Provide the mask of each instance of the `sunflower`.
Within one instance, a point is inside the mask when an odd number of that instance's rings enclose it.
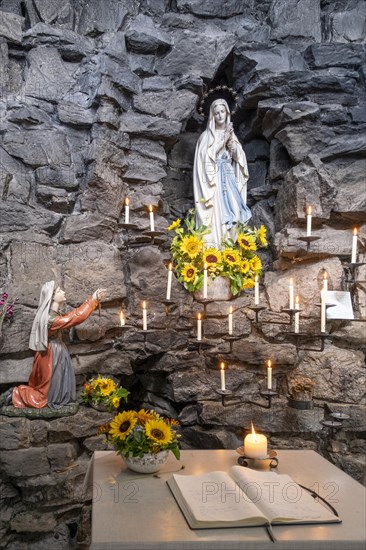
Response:
[[[257,256],[254,256],[250,261],[250,266],[253,271],[258,272],[262,270],[262,263],[261,259]]]
[[[112,400],[112,405],[114,408],[118,408],[120,404],[120,398],[118,397],[113,397]]]
[[[95,388],[99,387],[102,396],[107,396],[114,392],[116,388],[116,384],[115,383],[112,379],[108,378],[98,378],[95,382]]]
[[[189,235],[191,236],[185,236],[182,240],[180,247],[181,251],[186,254],[192,259],[196,258],[199,253],[201,252],[202,248],[202,241],[198,238],[195,236]]]
[[[208,267],[214,267],[218,262],[219,264],[222,260],[222,254],[217,249],[213,248],[209,248],[203,252],[203,263],[207,263]]]
[[[242,286],[243,289],[247,289],[251,288],[255,286],[255,283],[253,279],[247,278],[245,279],[244,280]]]
[[[185,282],[192,282],[196,279],[197,270],[195,266],[191,264],[185,264],[182,270],[181,274]]]
[[[241,262],[241,272],[244,274],[248,272],[251,266],[249,260],[245,259]]]
[[[171,223],[172,224],[168,227],[168,231],[170,231],[174,230],[179,227],[181,223],[181,219],[178,219]]]
[[[147,437],[151,440],[160,445],[166,445],[172,442],[173,434],[171,428],[164,422],[166,421],[159,419],[161,420],[151,420],[146,423],[145,428],[145,432]]]
[[[255,236],[249,235],[244,233],[240,233],[238,236],[238,243],[240,247],[244,250],[251,251],[255,251],[256,249],[256,241]]]
[[[147,411],[144,409],[139,409],[141,410],[137,412],[138,423],[143,425],[144,424],[148,421],[153,419],[157,417],[153,411]]]
[[[263,225],[262,224],[258,230],[257,230],[256,234],[257,238],[259,241],[260,245],[264,247],[268,246],[268,242],[266,238],[266,227]]]
[[[128,435],[130,434],[137,422],[137,414],[133,411],[125,411],[115,416],[111,423],[109,433],[112,437],[121,440],[125,440]]]
[[[238,265],[240,260],[240,256],[238,250],[231,248],[226,248],[223,253],[225,262],[231,266]]]

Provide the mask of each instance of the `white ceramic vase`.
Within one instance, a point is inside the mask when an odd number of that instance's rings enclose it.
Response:
[[[129,456],[128,458],[123,456],[122,457],[129,469],[139,473],[144,473],[148,474],[158,472],[163,466],[166,462],[169,454],[169,450],[164,450],[160,452],[155,454],[146,454],[142,457],[135,457]]]

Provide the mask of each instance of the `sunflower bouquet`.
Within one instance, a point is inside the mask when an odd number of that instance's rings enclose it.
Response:
[[[107,410],[111,411],[118,408],[120,405],[120,400],[123,399],[127,402],[127,397],[130,393],[125,388],[121,387],[111,378],[99,376],[96,378],[92,378],[86,383],[85,383],[80,395],[82,402],[96,407],[100,406],[104,406]]]
[[[99,429],[98,433],[105,433],[108,441],[113,444],[116,453],[121,455],[126,458],[130,456],[135,457],[142,457],[147,454],[156,454],[164,450],[170,450],[178,460],[180,456],[179,434],[177,434],[177,421],[161,417],[156,411],[142,409],[137,412],[132,410],[124,411],[116,415],[110,423],[103,426]]]
[[[168,227],[168,231],[174,231],[175,235],[172,240],[170,249],[174,263],[174,268],[178,278],[188,291],[193,292],[202,288],[205,264],[208,272],[208,276],[214,279],[219,276],[230,278],[232,295],[237,295],[243,290],[253,287],[255,283],[255,277],[262,273],[262,261],[256,252],[258,248],[268,246],[265,226],[261,225],[258,229],[238,224],[236,241],[230,238],[224,239],[219,248],[207,247],[203,238],[208,232],[208,228],[204,225],[195,230],[194,210],[191,210],[183,225],[180,219],[176,220]]]

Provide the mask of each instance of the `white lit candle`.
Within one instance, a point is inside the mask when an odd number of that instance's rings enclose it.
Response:
[[[358,233],[357,228],[354,228],[353,233],[352,246],[351,263],[356,263],[357,253],[357,249]]]
[[[268,360],[267,365],[267,389],[270,390],[272,389],[272,366],[271,360]]]
[[[143,321],[143,330],[146,331],[147,329],[147,312],[146,303],[144,300],[142,305]]]
[[[325,333],[326,331],[326,307],[325,292],[323,289],[321,292],[321,333]]]
[[[226,390],[225,379],[225,363],[222,362],[221,365],[220,369],[221,383],[221,390],[224,391]]]
[[[202,340],[202,318],[200,313],[198,313],[197,318],[197,340],[200,341]]]
[[[228,331],[229,335],[232,335],[233,333],[233,307],[231,306],[229,307],[228,320]]]
[[[259,305],[259,279],[257,274],[255,277],[255,305]]]
[[[129,199],[127,196],[125,199],[125,224],[129,224]]]
[[[290,278],[289,287],[289,309],[294,309],[294,291],[293,278]]]
[[[166,300],[170,300],[171,296],[172,277],[172,263],[169,263],[168,274],[168,278],[166,296]]]
[[[307,236],[311,236],[312,224],[312,208],[310,205],[307,210]]]
[[[299,311],[298,311],[295,313],[294,320],[294,331],[295,333],[299,333],[299,327],[300,315]],[[299,296],[296,296],[295,301],[295,310],[300,310],[299,309]]]
[[[323,275],[323,289],[326,293],[328,290],[328,275],[326,271],[325,271]]]
[[[154,213],[153,206],[151,205],[149,205],[150,224],[150,228],[151,232],[153,232],[155,231],[154,220]]]
[[[123,326],[125,326],[125,317],[123,312],[121,309],[120,314],[120,324],[121,328]]]
[[[204,263],[203,278],[203,298],[206,299],[207,299],[207,294],[208,276],[207,263]]]
[[[252,427],[252,433],[247,435],[244,440],[244,455],[249,458],[265,458],[268,456],[267,445],[267,438],[262,434],[256,434],[254,428],[253,423],[251,423]]]

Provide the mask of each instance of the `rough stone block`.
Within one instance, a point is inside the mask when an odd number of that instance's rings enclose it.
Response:
[[[334,11],[330,11],[328,22],[330,29],[330,34],[332,42],[363,42],[365,39],[365,31],[366,9],[365,3],[361,0],[355,2],[350,4],[348,9]]]
[[[2,359],[2,365],[0,373],[0,383],[5,384],[26,383],[28,380],[31,372],[33,361],[33,356],[25,359]]]
[[[4,472],[10,477],[12,478],[36,476],[46,474],[50,471],[50,466],[47,457],[47,449],[44,447],[33,447],[28,449],[10,450],[5,451],[5,450],[0,451],[0,463]]]
[[[6,450],[12,450],[30,447],[30,421],[24,418],[14,419],[0,417],[0,448]]]
[[[127,4],[114,0],[103,0],[103,4],[98,0],[89,0],[87,5],[83,6],[80,16],[78,28],[79,33],[93,37],[105,32],[114,32],[121,28],[128,15],[134,11],[134,3]]]
[[[9,41],[16,44],[20,44],[22,42],[22,38],[23,34],[22,30],[25,18],[18,15],[17,14],[4,11],[1,11],[0,22],[0,36],[4,37]]]
[[[126,41],[130,50],[137,52],[145,53],[166,52],[172,45],[172,40],[169,34],[156,27],[153,20],[149,17],[143,14],[139,14],[126,31]]]
[[[67,218],[63,227],[61,242],[66,243],[71,243],[91,241],[98,239],[102,240],[106,242],[111,242],[116,228],[116,220],[106,218],[97,213],[85,213],[81,214],[75,214]]]
[[[61,215],[47,211],[46,209],[37,208],[19,204],[10,200],[8,201],[0,201],[1,215],[0,228],[3,232],[12,231],[25,231],[35,227],[51,234],[57,231],[61,224],[62,219]]]
[[[197,99],[196,95],[187,90],[181,90],[183,91],[167,92],[146,92],[134,97],[134,106],[136,110],[150,115],[161,116],[170,120],[184,121],[191,117],[196,107]]]
[[[224,3],[218,2],[212,2],[212,0],[177,0],[177,7],[180,12],[185,13],[192,13],[199,16],[210,17],[216,17],[221,18],[230,17],[244,13],[247,7],[245,1],[241,0],[228,0]]]
[[[69,443],[60,443],[50,444],[47,448],[47,457],[50,463],[51,469],[53,471],[61,471],[66,469],[72,466],[76,462],[78,454],[79,446],[77,442],[71,442]]]
[[[135,136],[142,136],[154,139],[169,140],[178,136],[181,130],[181,123],[177,121],[175,122],[168,121],[160,117],[155,117],[131,112],[122,114],[120,121],[120,127],[121,131],[126,132]]]
[[[349,44],[339,44],[334,43],[330,44],[314,44],[308,47],[305,53],[305,57],[311,66],[315,68],[321,68],[342,66],[345,67],[349,66],[354,67],[363,63],[365,59],[365,48],[363,45]]]
[[[41,512],[24,512],[16,515],[14,517],[11,521],[11,529],[19,533],[26,532],[32,533],[49,532],[53,531],[57,524],[56,519],[53,513]]]
[[[321,42],[321,34],[320,5],[317,0],[296,0],[289,2],[286,0],[275,0],[271,5],[269,16],[271,23],[271,39],[287,39],[302,38],[317,42]]]

